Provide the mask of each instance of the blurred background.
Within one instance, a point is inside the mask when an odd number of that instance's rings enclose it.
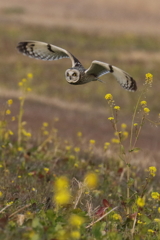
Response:
[[[154,75],[154,81],[153,86],[142,100],[146,100],[151,111],[149,115],[152,120],[158,121],[158,115],[160,111],[159,99],[160,81],[160,13],[159,15],[160,4],[160,0],[136,0],[132,1],[124,0],[83,0],[79,1],[69,0],[6,0],[0,2],[0,97],[1,109],[5,108],[6,100],[11,98],[15,101],[12,107],[12,115],[17,116],[19,109],[19,102],[18,97],[21,96],[18,84],[29,73],[33,73],[33,79],[31,83],[32,92],[28,94],[24,109],[24,121],[26,121],[28,130],[36,133],[41,126],[43,122],[48,122],[50,127],[56,118],[60,119],[55,124],[61,138],[67,140],[75,141],[77,137],[77,132],[81,132],[86,140],[95,139],[97,146],[103,147],[104,142],[109,141],[113,136],[113,130],[111,124],[108,120],[110,116],[109,107],[104,97],[106,93],[111,93],[115,99],[115,104],[121,107],[119,114],[119,124],[126,123],[129,131],[134,108],[145,81],[145,74],[149,72]],[[87,69],[93,60],[97,60],[106,62],[121,68],[129,73],[137,81],[138,91],[135,93],[128,92],[121,88],[112,75],[104,75],[101,79],[106,83],[94,82],[80,86],[74,86],[67,83],[64,77],[65,70],[71,66],[71,61],[67,59],[51,62],[42,61],[28,58],[17,52],[16,47],[19,41],[25,40],[36,40],[50,43],[66,49],[75,55]],[[159,149],[160,141],[159,128],[148,122],[144,127],[137,146],[152,151]],[[137,123],[140,119],[140,112],[136,119]],[[11,127],[16,130],[16,122]]]

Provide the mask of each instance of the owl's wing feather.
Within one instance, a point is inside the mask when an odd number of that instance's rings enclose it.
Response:
[[[98,78],[99,77],[103,75],[108,73],[112,73],[117,80],[123,88],[129,91],[136,91],[137,89],[136,81],[127,73],[119,68],[118,68],[107,63],[102,62],[94,60],[91,65],[85,72],[88,75],[93,75]]]
[[[30,57],[43,60],[56,60],[64,58],[70,58],[72,63],[72,67],[74,67],[81,64],[77,58],[76,58],[70,53],[66,50],[64,49],[51,44],[46,43],[44,42],[34,41],[28,40],[30,41],[20,42],[17,47],[18,51]]]

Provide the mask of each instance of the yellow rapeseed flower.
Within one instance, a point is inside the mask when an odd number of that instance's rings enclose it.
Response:
[[[160,194],[157,192],[152,192],[151,195],[152,198],[155,199],[160,199]]]
[[[122,123],[121,126],[122,129],[126,129],[127,127],[128,126],[124,123]]]
[[[119,139],[115,138],[113,138],[112,137],[111,142],[114,143],[118,144],[120,142]]]
[[[6,110],[6,115],[10,115],[11,114],[11,110],[9,109]]]
[[[138,123],[134,123],[133,126],[136,126],[134,127],[138,126]]]
[[[45,167],[44,170],[47,174],[48,173],[50,169]]]
[[[145,108],[143,109],[145,113],[149,113],[150,111],[150,109],[149,108]]]
[[[160,223],[160,218],[156,218],[155,217],[154,222]]]
[[[64,148],[68,151],[72,150],[71,149],[71,146],[67,146]]]
[[[123,131],[125,132],[122,132],[123,136],[124,139],[128,138],[129,133],[127,131]]]
[[[71,196],[69,190],[64,190],[56,192],[53,199],[56,205],[62,205],[69,204],[71,199]]]
[[[13,100],[11,99],[10,98],[7,102],[7,103],[9,106],[13,104]]]
[[[45,130],[44,132],[43,130],[43,135],[49,135],[49,132]]]
[[[91,143],[89,144],[95,144],[96,141],[91,139],[89,142]]]
[[[14,133],[10,130],[8,131],[9,135],[14,135]]]
[[[49,124],[47,122],[43,122],[43,127],[48,127]]]
[[[69,188],[69,182],[67,177],[65,176],[60,176],[62,177],[58,177],[55,181],[54,185],[54,189],[55,191],[59,191]]]
[[[149,166],[149,171],[150,175],[154,177],[156,175],[156,171],[157,171],[156,167],[152,166],[150,168]]]
[[[6,206],[9,206],[13,204],[13,201],[6,203]]]
[[[76,214],[72,214],[69,219],[69,224],[73,225],[71,226],[80,227],[85,221],[86,220],[82,217]]]
[[[112,94],[106,94],[105,97],[105,99],[110,100],[114,99],[113,98]]]
[[[90,173],[87,173],[84,179],[84,182],[87,187],[91,189],[96,188],[98,184],[98,178],[97,174],[93,172],[88,172]]]
[[[75,230],[70,233],[72,239],[80,239],[81,235],[79,231]]]
[[[159,206],[158,211],[160,214],[160,208]]]
[[[25,78],[23,78],[22,81],[24,83],[28,80]]]
[[[3,194],[0,190],[0,199],[3,195]]]
[[[22,150],[23,152],[23,148],[22,147],[18,147],[18,149],[17,150],[21,152]]]
[[[19,82],[18,84],[20,87],[23,86],[23,82]]]
[[[148,73],[144,76],[146,76],[146,83],[152,83],[153,81],[153,75],[150,73]]]
[[[77,132],[77,136],[79,137],[82,137],[82,132]]]
[[[108,120],[112,121],[113,119],[114,121],[114,117],[109,117]]]
[[[32,89],[28,87],[27,90],[29,92],[33,91],[32,90]]]
[[[120,106],[114,106],[115,111],[116,110],[120,110]]]
[[[140,103],[143,107],[146,106],[147,106],[147,102],[145,101],[141,101]]]
[[[148,229],[149,234],[150,233],[154,233],[155,231],[151,229]]]
[[[79,152],[80,150],[80,148],[79,147],[75,147],[74,150],[75,152]]]
[[[119,214],[115,213],[114,215],[113,213],[113,217],[112,215],[113,219],[118,220],[120,220],[121,222],[122,218]]]
[[[12,121],[15,121],[16,117],[14,116],[12,116]]]
[[[28,73],[27,76],[29,78],[33,78],[33,74],[32,73]]]
[[[136,202],[139,207],[143,207],[145,204],[145,198],[143,197],[144,198],[138,197],[137,201]]]

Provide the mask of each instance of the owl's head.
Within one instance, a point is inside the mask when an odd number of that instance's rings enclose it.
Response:
[[[72,69],[67,69],[65,73],[65,77],[68,83],[73,84],[77,83],[79,81],[80,77],[80,71],[76,69],[74,69],[70,68]]]

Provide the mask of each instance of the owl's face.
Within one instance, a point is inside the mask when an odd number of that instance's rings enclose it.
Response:
[[[65,77],[68,83],[73,83],[73,84],[78,82],[80,78],[80,72],[76,69],[67,69],[65,73]]]

